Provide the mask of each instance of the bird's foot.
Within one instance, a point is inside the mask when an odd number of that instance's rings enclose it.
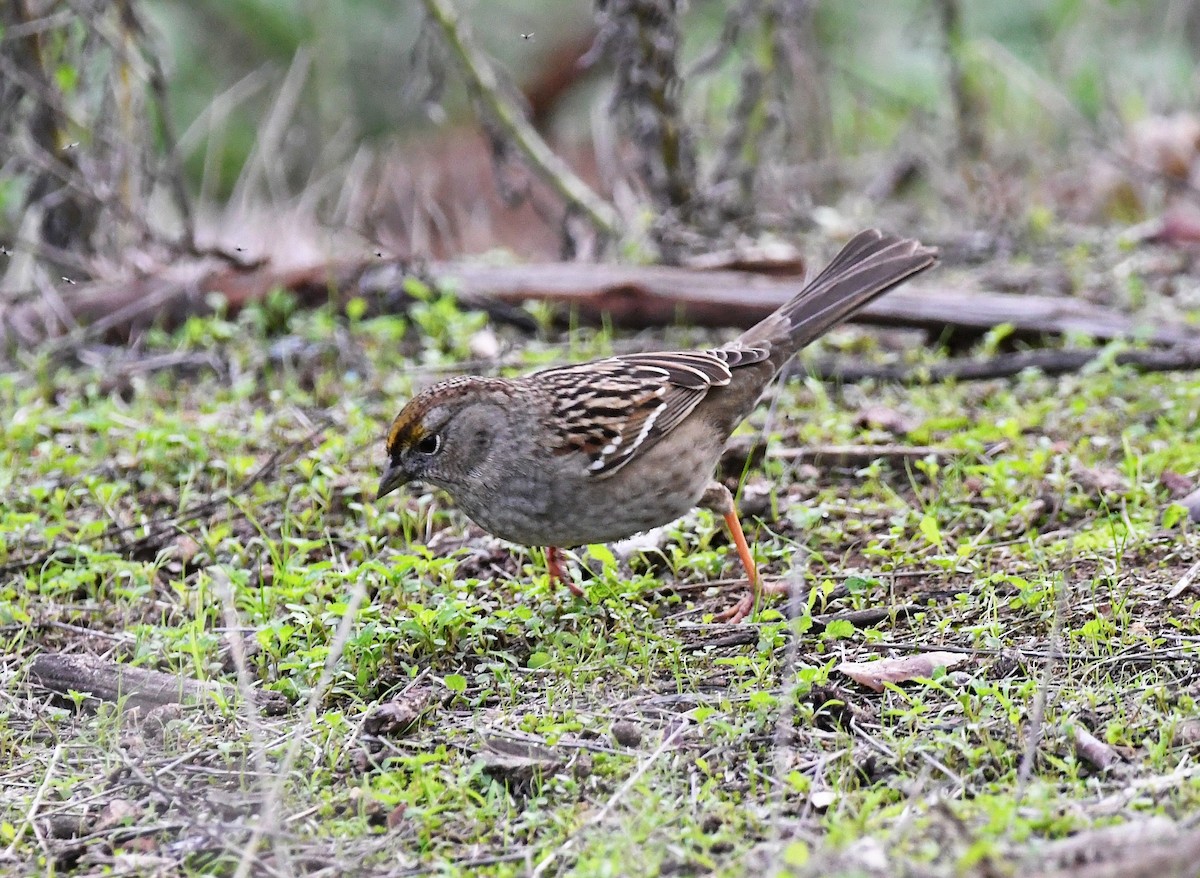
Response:
[[[756,588],[753,581],[749,584],[749,588],[735,604],[714,616],[714,621],[734,624],[742,621],[749,617],[753,611],[758,598],[763,595],[786,595],[789,591],[789,586],[787,582],[764,582],[760,580]]]
[[[583,597],[585,593],[572,579],[569,574],[560,549],[556,547],[546,547],[546,560],[551,586],[565,585],[575,597]]]
[[[741,622],[750,615],[754,607],[754,595],[747,591],[734,605],[714,615],[714,621],[735,624]]]

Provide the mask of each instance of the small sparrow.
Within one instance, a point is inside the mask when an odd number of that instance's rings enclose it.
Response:
[[[444,489],[464,513],[485,530],[516,544],[546,547],[551,577],[582,593],[567,577],[559,548],[616,541],[673,521],[699,505],[723,516],[749,581],[746,593],[716,618],[734,623],[748,616],[761,592],[785,590],[762,585],[729,491],[712,476],[730,434],[753,409],[765,389],[795,353],[887,291],[937,263],[937,251],[913,241],[869,229],[856,235],[820,274],[787,303],[729,344],[708,350],[641,353],[552,368],[514,379],[462,376],[439,382],[415,395],[400,411],[386,436],[387,466],[378,486],[379,498],[416,479]]]

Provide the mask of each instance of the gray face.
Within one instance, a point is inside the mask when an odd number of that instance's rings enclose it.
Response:
[[[425,398],[419,396],[410,402],[396,419],[389,442],[389,462],[380,482],[377,497],[381,497],[409,482],[420,480],[445,489],[452,495],[488,462],[497,435],[504,429],[503,411],[494,402],[459,399],[429,407]]]

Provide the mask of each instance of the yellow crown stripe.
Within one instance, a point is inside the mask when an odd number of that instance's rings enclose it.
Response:
[[[415,412],[402,412],[394,421],[388,433],[387,440],[387,446],[389,450],[410,446],[420,439],[425,432],[420,422],[421,413]]]

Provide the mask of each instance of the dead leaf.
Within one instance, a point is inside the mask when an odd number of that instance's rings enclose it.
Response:
[[[919,424],[916,419],[892,407],[880,404],[872,404],[864,407],[858,411],[855,417],[855,426],[875,428],[899,435],[911,433]]]
[[[511,790],[528,790],[536,778],[555,774],[564,767],[566,760],[551,748],[538,743],[499,736],[490,736],[484,739],[483,762],[484,772],[494,780],[508,785]]]
[[[965,662],[970,658],[966,654],[947,652],[926,652],[899,658],[887,658],[870,662],[843,662],[837,670],[859,683],[877,692],[882,692],[886,683],[900,683],[919,678],[932,678],[937,668],[950,669]]]
[[[1128,489],[1128,483],[1124,476],[1116,470],[1108,467],[1087,467],[1076,461],[1073,465],[1071,471],[1077,482],[1090,493],[1100,495],[1115,493],[1125,493]]]
[[[1173,499],[1180,499],[1185,497],[1197,487],[1194,479],[1188,477],[1171,470],[1165,470],[1160,474],[1159,481],[1168,491]]]
[[[386,825],[389,830],[394,830],[403,823],[407,807],[407,803],[400,803],[393,808],[388,814],[386,818]]]
[[[127,799],[114,799],[107,803],[101,812],[92,828],[92,832],[102,832],[138,817],[142,814],[141,806]]]
[[[809,796],[809,803],[814,810],[820,811],[824,811],[834,804],[837,799],[837,794],[832,790],[813,790]]]

